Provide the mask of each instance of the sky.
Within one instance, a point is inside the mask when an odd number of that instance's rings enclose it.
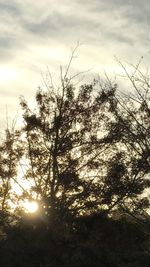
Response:
[[[11,119],[20,114],[19,102],[19,98],[22,94],[29,102],[33,99],[38,87],[43,85],[42,78],[45,74],[48,68],[51,73],[52,77],[56,78],[60,70],[60,64],[64,69],[67,64],[71,54],[72,49],[76,46],[77,42],[81,43],[76,53],[76,57],[73,61],[71,69],[75,72],[90,70],[88,74],[91,79],[97,74],[101,75],[105,72],[112,76],[120,73],[120,68],[114,57],[133,64],[136,64],[141,56],[143,56],[143,68],[148,66],[150,56],[149,52],[150,48],[150,4],[149,0],[125,0],[70,0],[44,0],[40,1],[22,0],[0,0],[0,121],[1,129],[6,126],[7,117]]]

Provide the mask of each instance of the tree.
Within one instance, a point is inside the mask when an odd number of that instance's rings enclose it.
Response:
[[[149,204],[147,196],[142,197],[144,190],[149,187],[148,175],[150,166],[149,159],[149,96],[149,84],[145,90],[145,81],[142,88],[145,93],[145,99],[137,89],[138,98],[142,96],[139,103],[133,96],[123,97],[118,96],[117,85],[109,81],[101,83],[95,80],[91,83],[75,87],[73,83],[73,77],[68,78],[68,73],[71,61],[65,74],[61,74],[61,86],[56,88],[52,85],[45,90],[39,89],[36,95],[37,108],[33,112],[29,107],[26,101],[22,98],[21,105],[23,109],[24,126],[22,132],[25,136],[24,154],[28,163],[25,179],[29,179],[34,181],[31,194],[39,200],[46,216],[51,222],[56,223],[56,221],[67,221],[75,216],[97,212],[104,211],[108,214],[114,210],[119,209],[133,213],[138,210],[142,211],[148,208]],[[137,88],[131,79],[133,88]]]
[[[118,108],[114,111],[116,118],[117,126],[121,133],[121,141],[123,149],[126,153],[125,157],[127,166],[126,171],[128,178],[131,182],[129,189],[130,198],[125,202],[121,205],[123,211],[134,211],[134,213],[138,212],[138,214],[143,212],[149,205],[149,200],[148,191],[150,184],[150,142],[150,90],[149,77],[143,74],[140,69],[141,60],[136,66],[130,65],[133,70],[129,73],[126,67],[119,61],[119,63],[123,69],[127,78],[130,83],[131,87],[130,91],[127,93],[122,93],[122,97],[117,97],[119,110]]]
[[[22,157],[23,153],[22,143],[19,137],[20,134],[19,131],[13,129],[11,130],[7,128],[3,139],[0,145],[0,226],[4,227],[6,225],[15,219],[12,213],[10,214],[11,205],[12,205],[15,200],[16,197],[12,189],[12,184],[14,181],[17,182],[16,178],[17,176],[17,168],[19,159]]]

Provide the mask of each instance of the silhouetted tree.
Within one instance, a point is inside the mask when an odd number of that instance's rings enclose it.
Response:
[[[61,69],[61,83],[59,87],[46,83],[46,90],[39,89],[36,95],[36,108],[32,109],[22,97],[21,104],[23,111],[23,120],[24,124],[20,130],[16,131],[6,130],[6,135],[0,146],[0,258],[2,267],[23,266],[41,267],[52,266],[73,266],[78,267],[105,266],[149,266],[150,253],[149,248],[149,234],[150,220],[147,212],[149,207],[148,191],[150,184],[149,178],[150,166],[150,88],[148,79],[140,72],[139,66],[133,67],[134,71],[130,76],[126,68],[122,66],[132,86],[132,92],[125,93],[118,90],[117,85],[108,79],[105,81],[95,80],[91,83],[79,85],[74,83],[74,76],[69,78],[69,70],[73,56],[72,56],[64,76]],[[39,210],[37,214],[26,214],[18,208],[20,201],[27,199],[36,199],[39,203]],[[24,186],[20,184],[23,179],[30,181],[33,186],[29,190],[24,190]],[[22,189],[22,195],[18,196],[12,188],[15,181]],[[13,211],[12,202],[18,203],[18,207]]]
[[[118,166],[121,173],[124,172],[129,183],[127,193],[125,197],[127,199],[119,206],[125,211],[133,211],[135,215],[137,213],[143,213],[144,209],[149,206],[149,200],[148,191],[144,190],[149,188],[150,184],[150,116],[150,89],[149,78],[144,75],[140,70],[140,62],[135,66],[131,65],[132,71],[130,74],[121,62],[119,62],[125,72],[125,75],[128,79],[130,83],[130,91],[122,93],[122,96],[117,97],[118,107],[114,112],[117,124],[112,125],[112,129],[115,135],[118,130],[118,133],[121,142],[120,147],[120,153],[123,153],[122,158],[124,162],[124,166],[126,166],[126,170],[123,169],[123,166]],[[118,165],[118,161],[114,164]],[[124,175],[121,174],[122,179]],[[117,168],[114,169],[117,171]]]
[[[36,95],[37,108],[33,112],[29,107],[26,101],[22,99],[21,104],[24,112],[23,116],[25,125],[22,131],[26,139],[25,152],[25,156],[28,160],[28,167],[25,178],[34,180],[34,186],[32,190],[41,201],[46,216],[50,217],[50,221],[63,220],[67,220],[73,216],[78,216],[82,214],[88,214],[104,210],[109,213],[116,209],[120,209],[128,212],[143,211],[149,207],[148,197],[142,195],[145,189],[149,187],[148,175],[150,166],[149,157],[149,84],[145,90],[145,84],[143,80],[142,94],[132,81],[132,86],[136,89],[137,97],[129,96],[118,96],[117,85],[112,83],[108,79],[104,84],[96,81],[90,84],[85,84],[78,87],[74,86],[72,78],[68,78],[68,68],[65,75],[61,75],[61,85],[59,88],[49,87],[44,91],[39,89]]]
[[[10,223],[13,219],[14,214],[10,212],[11,206],[15,200],[16,197],[14,191],[13,193],[12,185],[15,180],[17,182],[16,177],[17,179],[18,163],[19,159],[23,156],[23,152],[21,144],[21,140],[19,138],[20,133],[17,131],[7,129],[5,132],[4,137],[0,145],[0,224],[2,227]]]

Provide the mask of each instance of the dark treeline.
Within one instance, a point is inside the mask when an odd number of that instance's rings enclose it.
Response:
[[[87,84],[75,84],[74,80],[77,76],[69,77],[69,70],[73,54],[65,74],[61,71],[60,86],[54,86],[51,75],[49,73],[49,81],[45,80],[46,90],[39,89],[36,94],[36,108],[31,109],[26,101],[21,97],[21,104],[23,115],[23,124],[19,130],[11,129],[6,129],[5,136],[1,142],[0,149],[0,266],[5,267],[60,267],[66,266],[81,267],[96,267],[101,266],[120,267],[148,267],[150,262],[150,238],[149,199],[148,192],[150,185],[149,175],[150,171],[150,89],[148,78],[143,75],[138,67],[133,67],[133,71],[130,75],[125,68],[126,75],[131,84],[131,90],[124,92],[114,83],[109,80],[95,80]],[[26,200],[30,201],[35,200],[39,206],[38,211],[32,215],[24,212],[21,203]],[[24,190],[24,181],[29,181],[32,185],[28,190]],[[22,193],[18,195],[14,189],[14,184],[20,188]],[[21,179],[17,174],[21,173]]]
[[[132,222],[129,222],[124,219],[120,220],[114,220],[106,218],[100,215],[92,216],[85,217],[78,221],[73,231],[67,231],[63,229],[63,227],[48,229],[41,226],[33,229],[31,226],[15,226],[7,229],[7,239],[1,241],[0,258],[1,256],[1,266],[6,267],[50,267],[99,267],[110,266],[121,267],[125,266],[148,267],[150,260],[150,253],[149,248],[148,233],[143,231],[141,228]]]

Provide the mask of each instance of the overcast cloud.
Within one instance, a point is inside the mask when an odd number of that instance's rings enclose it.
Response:
[[[105,0],[107,1],[99,0],[54,0],[31,1],[29,0],[0,0],[0,103],[0,122],[4,121],[6,105],[9,113],[14,114],[18,108],[19,96],[24,95],[27,99],[32,98],[41,82],[41,72],[45,71],[47,65],[54,75],[59,69],[60,64],[66,65],[70,54],[70,49],[75,46],[78,40],[84,44],[78,51],[78,57],[72,65],[75,70],[82,71],[92,67],[92,73],[101,73],[105,70],[112,75],[117,71],[117,65],[114,60],[114,56],[133,63],[137,62],[140,56],[144,56],[144,64],[147,64],[149,60],[149,49],[147,37],[149,36],[150,28],[150,4],[148,0],[125,0]]]

